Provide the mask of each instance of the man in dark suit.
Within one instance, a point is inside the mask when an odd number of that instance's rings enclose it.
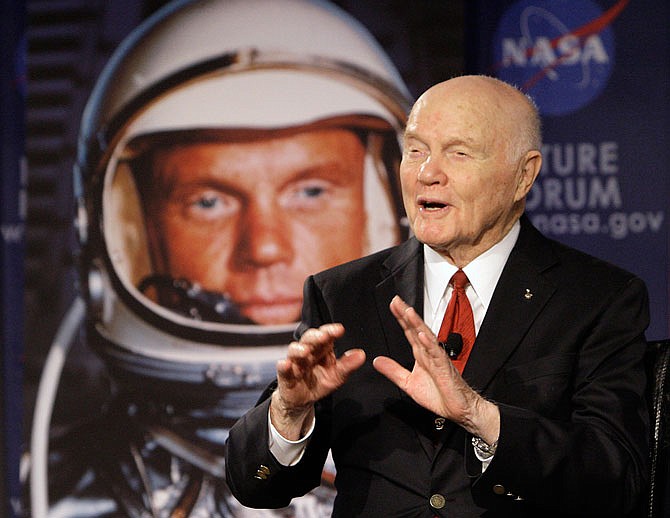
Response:
[[[435,85],[418,99],[407,122],[400,173],[405,207],[414,236],[402,245],[310,277],[305,284],[302,323],[285,359],[277,364],[277,383],[260,403],[234,426],[228,439],[227,478],[234,495],[246,506],[277,508],[319,484],[321,468],[330,448],[337,467],[335,517],[485,516],[626,516],[635,513],[645,483],[648,427],[643,360],[648,313],[647,291],[641,280],[623,270],[543,237],[523,215],[526,197],[541,167],[539,115],[531,100],[507,84],[484,76],[464,76]],[[467,312],[477,340],[459,329],[456,345],[444,338],[439,325],[459,284],[451,274],[464,271]]]

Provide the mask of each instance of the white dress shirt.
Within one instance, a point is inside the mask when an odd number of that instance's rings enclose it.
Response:
[[[478,333],[489,305],[500,276],[520,232],[520,225],[518,221],[503,239],[468,264],[463,269],[470,283],[466,288],[466,294],[471,305],[473,313],[476,335]],[[450,263],[438,253],[428,246],[424,244],[424,321],[437,336],[444,315],[453,290],[449,281],[458,268]]]
[[[463,269],[470,283],[465,289],[472,308],[476,335],[478,333],[505,264],[517,240],[520,230],[520,224],[518,220],[503,239],[468,264]],[[428,246],[424,244],[424,321],[430,328],[437,335],[453,289],[449,281],[458,268]],[[269,447],[271,452],[280,464],[287,466],[296,464],[302,457],[314,427],[314,421],[305,437],[297,441],[290,441],[281,436],[272,424],[268,412],[268,420],[270,432]],[[491,458],[485,460],[478,456],[483,463],[483,471],[489,465]]]

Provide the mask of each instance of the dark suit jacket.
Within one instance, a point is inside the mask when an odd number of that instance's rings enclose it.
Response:
[[[317,405],[316,428],[303,458],[295,467],[281,467],[268,451],[267,400],[255,407],[232,428],[228,441],[227,464],[228,483],[235,496],[246,506],[279,507],[318,484],[324,459],[330,447],[337,467],[335,517],[492,516],[622,516],[634,509],[646,480],[648,430],[643,360],[648,313],[647,291],[641,280],[618,268],[543,237],[524,216],[518,240],[503,271],[463,375],[467,382],[501,407],[501,430],[497,454],[483,475],[465,430],[452,424],[438,432],[432,416],[371,367],[374,356],[390,355],[410,370],[413,364],[412,350],[387,306],[397,293],[422,314],[423,304],[423,255],[421,245],[414,238],[396,247],[310,277],[306,282],[301,330],[328,322],[343,322],[347,333],[336,345],[337,355],[357,346],[366,350],[367,361],[339,390]],[[429,504],[432,495],[444,496],[444,507],[436,509]]]

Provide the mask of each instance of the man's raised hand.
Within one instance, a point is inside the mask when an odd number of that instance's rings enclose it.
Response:
[[[313,413],[314,403],[328,395],[341,386],[352,372],[360,367],[365,362],[365,352],[360,349],[352,349],[345,352],[340,358],[336,358],[334,350],[335,340],[343,336],[345,329],[340,323],[322,325],[318,328],[311,328],[304,332],[299,341],[294,341],[289,345],[286,358],[277,362],[277,372],[278,386],[273,395],[270,409],[272,422],[279,433],[288,440],[296,440],[302,437],[311,424]]]

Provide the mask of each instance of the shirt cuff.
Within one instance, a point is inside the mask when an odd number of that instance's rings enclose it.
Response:
[[[276,429],[273,425],[270,418],[270,414],[268,411],[268,426],[270,431],[268,440],[269,444],[269,450],[279,463],[284,466],[292,466],[298,463],[301,459],[311,438],[315,425],[315,420],[313,417],[311,425],[304,437],[296,441],[291,441],[284,438]]]
[[[493,459],[495,455],[490,455],[485,457],[481,455],[480,451],[475,447],[473,445],[474,452],[477,459],[482,462],[482,467],[481,472],[484,473]]]

